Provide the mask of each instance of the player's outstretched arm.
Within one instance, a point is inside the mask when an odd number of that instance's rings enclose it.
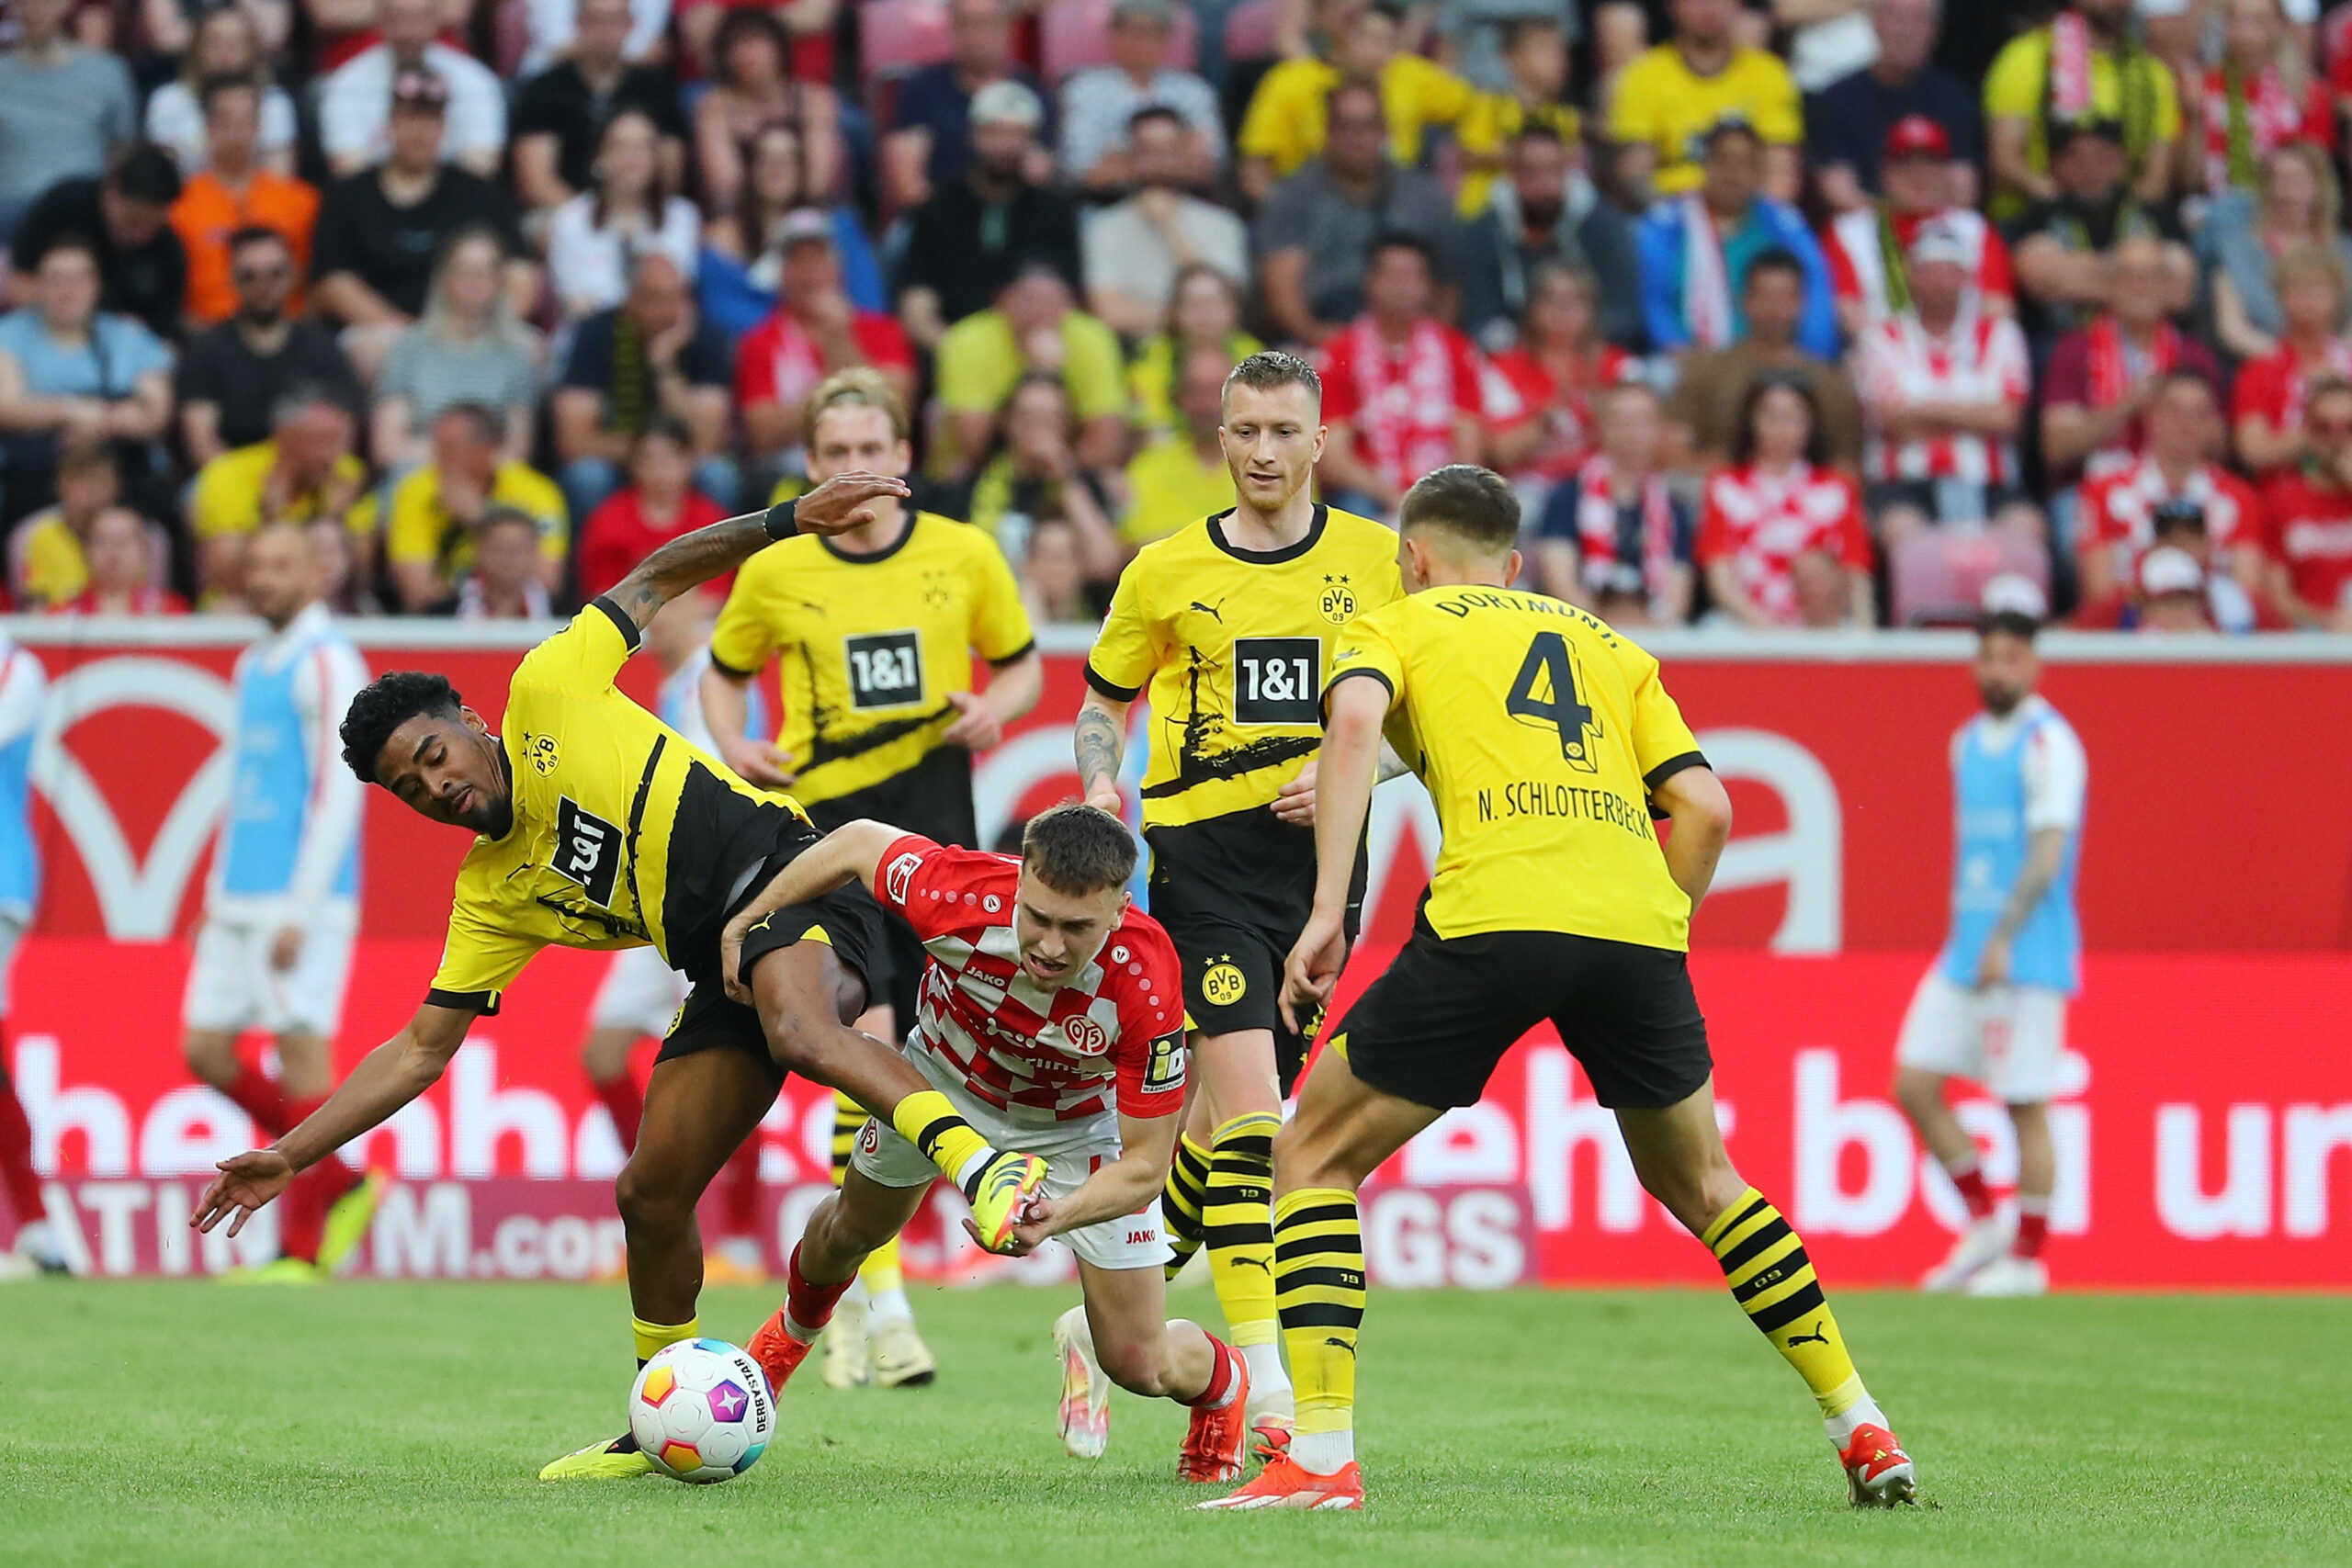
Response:
[[[471,1010],[424,1005],[400,1032],[370,1053],[316,1111],[269,1146],[219,1162],[220,1176],[207,1189],[190,1219],[191,1225],[208,1234],[231,1214],[230,1235],[236,1235],[252,1214],[282,1192],[295,1176],[390,1117],[435,1083],[464,1040],[475,1015]]]
[[[1711,768],[1694,766],[1683,768],[1661,782],[1651,795],[1652,805],[1667,813],[1672,830],[1665,836],[1664,853],[1670,876],[1689,897],[1694,914],[1709,890],[1732,825],[1732,806],[1726,790]]]
[[[642,630],[670,599],[736,568],[770,543],[800,533],[833,536],[876,520],[870,503],[887,496],[906,497],[910,492],[904,479],[865,472],[840,473],[796,500],[762,512],[742,514],[681,536],[655,550],[605,595]]]
[[[1171,1164],[1181,1116],[1173,1113],[1146,1119],[1121,1114],[1119,1118],[1121,1151],[1116,1158],[1094,1169],[1078,1188],[1061,1200],[1034,1199],[1028,1217],[1013,1228],[1017,1247],[1011,1255],[1023,1255],[1048,1237],[1138,1212],[1162,1190]],[[967,1228],[978,1239],[978,1231],[967,1221]]]
[[[1074,755],[1085,803],[1116,816],[1122,813],[1118,781],[1131,703],[1119,701],[1090,687],[1073,724]]]
[[[749,988],[736,976],[737,957],[746,934],[765,917],[778,909],[814,900],[855,879],[872,893],[880,860],[890,845],[906,835],[902,829],[869,819],[859,819],[837,829],[792,861],[728,922],[720,942],[720,972],[728,996],[748,1006],[753,1001]]]
[[[1383,726],[1392,700],[1386,679],[1342,677],[1326,693],[1326,730],[1317,761],[1315,817],[1317,883],[1311,914],[1289,956],[1279,1007],[1287,1026],[1295,1030],[1332,995],[1347,953],[1344,918],[1353,865],[1379,768]]]

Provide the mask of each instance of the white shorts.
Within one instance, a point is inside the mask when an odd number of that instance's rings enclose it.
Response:
[[[275,1035],[303,1032],[331,1042],[337,1034],[353,949],[356,915],[321,916],[309,923],[292,966],[282,971],[273,966],[270,953],[279,928],[275,924],[248,925],[208,919],[198,931],[184,1002],[184,1022],[188,1029],[235,1033],[255,1028]]]
[[[1057,1201],[1072,1193],[1100,1165],[1118,1157],[1120,1149],[1117,1115],[1109,1112],[1060,1123],[1013,1122],[986,1104],[945,1086],[940,1086],[960,1115],[996,1148],[1034,1154],[1047,1160],[1048,1171],[1042,1191]],[[1096,1268],[1117,1270],[1162,1268],[1170,1257],[1158,1196],[1142,1210],[1062,1234],[1060,1237],[1082,1261]],[[869,1118],[857,1138],[851,1163],[861,1175],[885,1187],[902,1188],[922,1186],[940,1175],[936,1165],[893,1128]]]
[[[1904,1020],[1896,1056],[1899,1065],[1976,1081],[2008,1104],[2042,1104],[2053,1096],[2064,1045],[2067,997],[2056,988],[2030,986],[2000,987],[1981,993],[1954,984],[1936,965],[1921,981]]]
[[[670,968],[654,947],[645,946],[617,952],[591,1005],[590,1024],[594,1029],[624,1028],[658,1039],[666,1036],[691,987],[685,976]]]

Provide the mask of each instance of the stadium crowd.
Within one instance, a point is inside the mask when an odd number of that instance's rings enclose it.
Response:
[[[246,540],[266,519],[304,520],[331,549],[340,611],[541,619],[606,588],[659,541],[799,483],[804,401],[828,373],[872,366],[907,400],[922,504],[991,535],[1040,622],[1091,621],[1136,549],[1232,501],[1216,430],[1225,373],[1262,342],[1310,350],[1325,377],[1324,496],[1384,518],[1419,474],[1459,459],[1496,466],[1522,494],[1529,581],[1620,623],[1851,627],[1967,619],[1988,577],[2022,572],[2084,626],[2166,630],[2352,629],[2352,242],[2343,227],[2338,119],[2352,105],[2352,11],[2304,0],[15,0],[0,75],[0,225],[11,252],[0,333],[0,505],[15,608],[147,615],[240,608]]]

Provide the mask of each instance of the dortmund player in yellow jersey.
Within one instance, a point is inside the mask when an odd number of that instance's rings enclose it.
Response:
[[[410,1103],[438,1079],[477,1016],[496,1012],[502,992],[543,946],[616,950],[650,944],[695,984],[662,1046],[647,1090],[639,1141],[617,1181],[639,1362],[668,1344],[695,1337],[702,1260],[694,1208],[705,1187],[769,1108],[787,1071],[850,1093],[920,1146],[972,1197],[984,1245],[1002,1248],[1046,1168],[1042,1159],[994,1151],[897,1052],[847,1026],[865,1010],[879,910],[834,897],[777,911],[749,932],[735,969],[756,1006],[729,999],[718,955],[726,922],[820,837],[790,797],[756,789],[617,691],[613,680],[663,604],[797,529],[833,535],[871,522],[876,502],[907,493],[897,478],[848,472],[792,502],[674,538],[524,659],[513,677],[498,734],[436,674],[395,671],[362,689],[340,725],[345,764],[426,818],[476,836],[458,875],[444,955],[424,1004],[401,1032],[365,1058],[323,1106],[269,1147],[223,1161],[195,1217],[206,1231],[232,1214],[232,1233],[306,1168]],[[635,1476],[651,1468],[627,1435],[549,1465],[547,1478]]]
[[[1012,572],[991,537],[977,528],[884,498],[873,502],[874,520],[836,536],[794,538],[755,555],[739,573],[715,627],[702,690],[705,716],[729,764],[751,783],[790,790],[822,832],[862,818],[891,822],[943,844],[978,849],[972,788],[972,753],[996,746],[1005,725],[1033,708],[1043,688],[1043,663]],[[825,1334],[824,1382],[836,1387],[927,1383],[937,1363],[915,1330],[895,1240],[871,1255]],[[809,398],[804,435],[811,480],[857,469],[902,478],[912,467],[906,409],[887,380],[870,368],[829,377]],[[858,1029],[896,1043],[911,1024],[925,955],[909,926],[890,919],[875,955],[873,1003]],[[774,746],[745,738],[749,687],[772,661],[778,666],[779,731]],[[867,1111],[843,1096],[836,1111],[834,1180],[839,1183]],[[991,671],[984,691],[972,689],[976,657]]]
[[[1225,384],[1220,435],[1238,504],[1147,547],[1124,571],[1087,666],[1090,691],[1074,727],[1078,767],[1089,803],[1117,812],[1120,760],[1131,704],[1144,695],[1150,710],[1149,757],[1141,784],[1143,832],[1152,855],[1149,911],[1170,932],[1182,963],[1193,1035],[1194,1090],[1163,1202],[1178,1269],[1204,1243],[1230,1338],[1250,1368],[1250,1420],[1269,1448],[1286,1440],[1293,1413],[1278,1338],[1272,1271],[1271,1159],[1281,1104],[1303,1063],[1306,1041],[1277,1012],[1282,961],[1306,922],[1314,887],[1313,776],[1320,734],[1317,696],[1336,643],[1351,621],[1399,596],[1395,535],[1382,524],[1315,503],[1308,482],[1324,446],[1320,381],[1310,365],[1287,354],[1262,352],[1244,359]],[[1077,1375],[1084,1347],[1064,1336],[1065,1374]],[[1349,919],[1363,886],[1360,859],[1350,880]]]
[[[1357,1342],[1366,1292],[1356,1191],[1363,1179],[1448,1108],[1475,1104],[1503,1053],[1548,1018],[1616,1119],[1643,1185],[1714,1253],[1736,1300],[1814,1392],[1858,1506],[1911,1500],[1915,1472],[1856,1372],[1799,1236],[1732,1166],[1716,1125],[1706,1031],[1687,971],[1688,929],[1730,830],[1730,802],[1660,681],[1657,662],[1585,611],[1517,590],[1519,501],[1499,475],[1458,464],[1419,479],[1400,506],[1402,573],[1410,596],[1351,625],[1324,694],[1327,729],[1317,783],[1317,878],[1313,914],[1286,964],[1284,1010],[1314,1009],[1330,995],[1346,955],[1345,905],[1384,731],[1435,795],[1443,832],[1430,886],[1408,946],[1349,1010],[1310,1074],[1274,1151],[1276,1285],[1297,1398],[1296,1437],[1254,1482],[1204,1506],[1360,1509],[1364,1495],[1351,1444]]]

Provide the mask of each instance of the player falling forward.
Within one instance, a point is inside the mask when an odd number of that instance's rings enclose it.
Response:
[[[754,558],[737,578],[714,631],[702,705],[729,763],[752,783],[791,790],[821,831],[861,819],[888,820],[945,845],[978,847],[971,758],[1001,741],[1003,726],[1033,707],[1043,686],[1043,663],[1010,566],[986,532],[882,498],[870,523],[835,537],[796,540]],[[931,1382],[937,1363],[915,1330],[894,1239],[875,1252],[827,1334],[823,1377],[830,1386],[902,1386]],[[850,468],[903,477],[913,466],[906,410],[886,378],[864,367],[830,376],[808,398],[805,419],[808,474],[817,481]],[[925,953],[907,927],[889,920],[876,959],[878,989],[857,1028],[895,1044],[912,1023]],[[760,674],[775,663],[781,728],[773,747],[748,737],[743,719]],[[836,1106],[835,1183],[845,1171],[850,1145],[867,1119],[865,1108],[846,1100]],[[971,689],[976,658],[990,669],[984,691]]]
[[[2034,690],[2041,671],[2034,643],[2044,604],[2041,591],[2026,580],[2005,576],[1986,585],[1973,675],[1984,710],[1955,732],[1951,748],[1957,838],[1951,929],[1945,946],[1916,993],[1903,1023],[1894,1094],[1964,1199],[1970,1221],[1947,1258],[1923,1279],[1923,1289],[1994,1296],[2041,1294],[2049,1286],[2042,1257],[2055,1171],[2046,1108],[2058,1082],[2068,998],[2078,990],[2080,936],[2073,897],[2087,783],[2085,750],[2068,723]],[[1945,1102],[1946,1083],[1953,1077],[1973,1079],[2000,1097],[2008,1109],[2018,1149],[2018,1206],[2014,1222],[1998,1213],[1978,1163],[1976,1145]]]
[[[322,599],[322,567],[308,528],[279,523],[255,532],[245,551],[245,598],[269,631],[239,656],[232,678],[237,699],[228,800],[183,1004],[185,1059],[195,1075],[237,1104],[266,1134],[282,1134],[320,1108],[334,1086],[332,1056],[358,922],[358,859],[365,787],[336,761],[334,730],[368,675],[364,659],[334,623]],[[223,1275],[223,1282],[306,1284],[326,1280],[367,1232],[382,1180],[328,1159],[308,1169],[287,1194],[276,1261]],[[251,1028],[274,1035],[281,1075],[274,1082],[237,1055],[238,1036]]]
[[[1204,1244],[1230,1337],[1251,1369],[1251,1423],[1270,1447],[1285,1441],[1292,1418],[1290,1387],[1277,1341],[1270,1201],[1272,1134],[1306,1054],[1306,1038],[1277,1011],[1282,962],[1306,919],[1315,885],[1314,775],[1320,734],[1317,701],[1332,643],[1352,618],[1398,597],[1395,535],[1382,524],[1315,503],[1309,483],[1325,445],[1319,378],[1304,360],[1272,351],[1245,358],[1226,381],[1219,434],[1238,504],[1146,547],[1125,570],[1088,662],[1089,691],[1073,729],[1078,769],[1089,802],[1114,813],[1129,707],[1145,691],[1154,721],[1141,791],[1144,834],[1152,852],[1150,907],[1182,956],[1197,1077],[1164,1201],[1179,1269]],[[1080,1341],[1065,1344],[1066,1370],[1075,1382],[1092,1382]],[[1345,918],[1351,934],[1363,878],[1358,862]]]
[[[345,762],[426,818],[477,835],[458,874],[443,960],[424,1004],[400,1032],[365,1058],[322,1108],[270,1146],[225,1160],[192,1221],[208,1231],[232,1215],[232,1233],[303,1171],[416,1099],[439,1077],[477,1016],[496,1011],[502,992],[544,945],[615,951],[649,944],[695,982],[650,1078],[638,1145],[616,1186],[625,1229],[638,1359],[695,1335],[702,1259],[694,1207],[713,1176],[758,1123],[789,1071],[852,1094],[891,1123],[967,1194],[984,1247],[1013,1245],[1012,1221],[1046,1175],[1043,1159],[993,1149],[900,1055],[846,1027],[866,1006],[865,968],[881,920],[870,899],[839,895],[774,912],[721,975],[719,936],[731,912],[819,838],[789,797],[758,792],[621,694],[612,682],[661,605],[797,530],[833,534],[871,520],[870,502],[907,491],[895,478],[843,473],[794,502],[722,522],[671,540],[518,664],[498,735],[440,677],[413,671],[382,676],[356,697],[342,727]],[[651,1469],[628,1435],[548,1465],[548,1479],[633,1477]],[[728,979],[746,988],[748,1002],[727,995]]]
[[[1241,1474],[1250,1372],[1238,1355],[1193,1323],[1165,1320],[1164,1243],[1158,1206],[1182,1109],[1185,1074],[1181,970],[1168,934],[1127,900],[1137,846],[1121,821],[1091,807],[1069,804],[1037,815],[1025,828],[1021,859],[945,846],[871,820],[843,826],[801,856],[730,922],[721,948],[754,941],[773,911],[818,900],[854,880],[914,929],[929,955],[905,1059],[976,1129],[996,1145],[1043,1157],[1048,1168],[1041,1193],[1012,1231],[1019,1252],[1058,1234],[1076,1254],[1084,1297],[1082,1322],[1093,1359],[1120,1387],[1188,1405],[1193,1414],[1177,1466],[1180,1479],[1216,1483]],[[933,1180],[932,1165],[910,1141],[876,1120],[865,1124],[843,1186],[816,1208],[789,1262],[786,1301],[747,1345],[780,1393],[873,1248],[899,1234]]]
[[[581,1064],[598,1099],[606,1108],[625,1156],[633,1153],[643,1113],[643,1091],[630,1068],[629,1056],[639,1038],[665,1036],[692,987],[687,976],[669,967],[659,950],[647,946],[617,952],[590,1006],[590,1031],[581,1048]],[[702,720],[698,694],[712,612],[705,591],[697,590],[673,599],[646,627],[643,645],[663,673],[655,708],[658,716],[699,750],[718,754]],[[760,1139],[748,1136],[722,1170],[718,1243],[704,1252],[705,1284],[759,1284],[766,1278],[758,1224]],[[759,727],[764,718],[755,712],[751,722]]]
[[[38,659],[6,637],[0,637],[0,1026],[7,1016],[7,990],[17,947],[32,920],[40,882],[39,855],[29,818],[29,772],[31,754],[46,693],[46,675]],[[31,1127],[9,1077],[5,1052],[0,1050],[0,1192],[5,1192],[17,1229],[10,1250],[0,1254],[0,1280],[67,1272],[67,1259],[52,1222],[48,1219],[40,1180],[31,1157]]]
[[[1657,663],[1585,611],[1515,590],[1519,502],[1499,475],[1458,464],[1419,479],[1399,510],[1405,601],[1361,617],[1349,631],[1324,696],[1328,724],[1317,784],[1317,879],[1313,914],[1286,964],[1284,1008],[1310,1009],[1329,997],[1347,954],[1344,912],[1384,732],[1433,791],[1444,829],[1431,885],[1408,943],[1346,1015],[1303,1086],[1295,1116],[1275,1139],[1275,1281],[1298,1402],[1295,1440],[1247,1486],[1204,1507],[1359,1509],[1364,1497],[1352,1432],[1357,1344],[1366,1289],[1356,1189],[1370,1173],[1448,1108],[1476,1103],[1497,1062],[1530,1028],[1549,1018],[1618,1122],[1643,1185],[1716,1255],[1736,1300],[1814,1392],[1858,1506],[1910,1500],[1915,1472],[1856,1372],[1799,1237],[1774,1207],[1733,1169],[1716,1124],[1706,1032],[1686,969],[1689,918],[1706,892],[1730,827],[1730,802],[1658,678]],[[1654,808],[1672,823],[1663,849],[1651,823]]]

